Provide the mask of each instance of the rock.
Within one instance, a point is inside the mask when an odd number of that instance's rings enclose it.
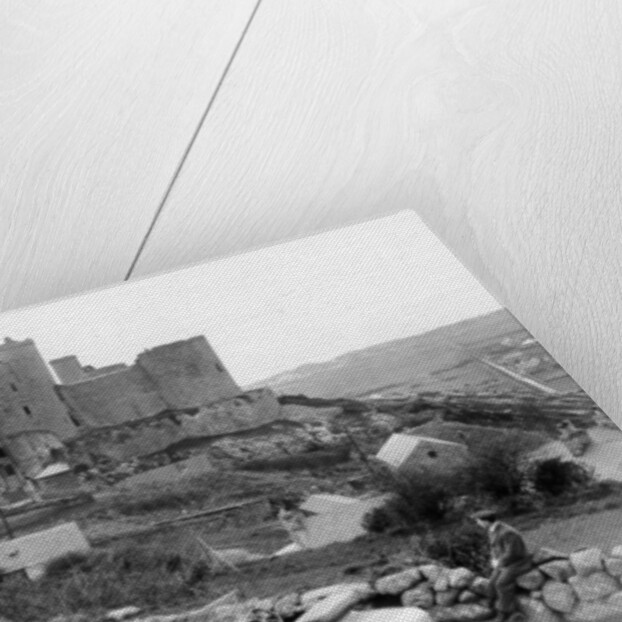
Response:
[[[573,567],[569,560],[560,560],[556,561],[550,561],[539,566],[539,570],[552,579],[564,582],[576,573],[575,572]]]
[[[618,557],[622,557],[622,545],[617,545],[619,546],[614,547],[611,552],[611,556]]]
[[[467,622],[474,621],[489,620],[494,613],[487,607],[475,604],[461,604],[439,610],[434,612],[433,617],[436,622]]]
[[[302,605],[299,594],[294,593],[278,598],[274,605],[274,611],[279,617],[285,619],[292,618],[302,609]]]
[[[587,576],[603,569],[603,559],[602,552],[597,548],[591,548],[573,552],[570,556],[570,561],[576,573],[581,576]]]
[[[440,576],[446,572],[446,571],[443,567],[436,564],[425,564],[427,565],[420,566],[419,569],[425,578],[426,579],[431,582],[435,582]]]
[[[426,585],[422,585],[406,591],[402,594],[401,599],[402,605],[405,607],[418,607],[422,609],[429,609],[435,605],[435,595],[431,587],[427,583]]]
[[[433,589],[437,592],[443,592],[449,590],[450,586],[449,577],[448,575],[440,575],[433,585]]]
[[[489,584],[490,583],[488,579],[483,577],[476,577],[473,581],[470,589],[476,594],[480,596],[488,596]]]
[[[571,577],[568,581],[580,600],[588,602],[595,601],[609,596],[620,589],[619,583],[613,578],[601,571],[602,572],[595,572],[588,576],[577,576]]]
[[[358,583],[348,583],[336,584],[310,590],[302,594],[300,597],[301,604],[303,609],[307,609],[317,602],[337,592],[340,592],[354,588],[364,591],[372,591],[370,587],[367,583],[360,582]]]
[[[565,613],[571,612],[577,602],[577,598],[574,591],[570,585],[558,581],[550,580],[545,583],[542,590],[542,598],[545,604],[554,611]]]
[[[377,580],[375,584],[375,590],[380,594],[385,594],[396,595],[400,594],[421,582],[423,579],[422,573],[417,568],[413,568],[394,574],[383,577]]]
[[[473,603],[478,601],[480,597],[472,591],[467,589],[461,592],[458,597],[458,602],[462,604],[468,604]]]
[[[127,619],[135,617],[141,612],[141,608],[134,606],[128,606],[110,611],[104,616],[104,620],[108,620],[116,622],[120,622]]]
[[[436,593],[435,601],[438,606],[445,607],[450,607],[456,604],[459,594],[459,590],[455,588],[451,588],[444,591],[440,591]]]
[[[538,569],[534,569],[519,577],[516,582],[518,586],[526,590],[531,591],[539,590],[545,582],[545,577]]]
[[[343,585],[340,589],[335,590],[323,599],[318,601],[309,608],[302,616],[298,618],[298,622],[335,622],[339,619],[354,606],[370,597],[373,593],[370,587],[366,585],[362,589],[359,583],[352,586]]]
[[[616,622],[622,618],[622,613],[619,607],[601,602],[580,602],[576,608],[570,613],[565,615],[565,619],[569,622]]]
[[[607,600],[607,604],[618,607],[622,610],[622,590],[621,592],[617,592],[610,596]]]
[[[561,616],[550,609],[541,601],[526,597],[521,597],[519,600],[520,607],[526,618],[526,622],[562,622]]]
[[[606,558],[604,562],[607,573],[613,576],[618,577],[622,576],[622,557],[610,557]]]
[[[539,565],[551,561],[555,561],[561,559],[568,559],[568,555],[562,552],[554,550],[549,548],[544,547],[539,549],[532,555],[532,559],[535,565]]]
[[[353,611],[343,618],[341,622],[433,622],[433,620],[427,612],[416,607],[397,607],[393,608],[383,608],[364,611]]]
[[[470,570],[466,568],[456,568],[449,571],[448,575],[450,588],[464,589],[469,587],[475,578],[475,574]]]

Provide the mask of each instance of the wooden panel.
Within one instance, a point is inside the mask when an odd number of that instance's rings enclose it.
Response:
[[[622,132],[621,9],[616,0],[422,0],[418,2],[272,0],[262,7],[139,267],[141,274],[356,219],[404,208],[414,208],[616,421],[622,421],[622,340],[619,329],[622,221],[619,163]]]
[[[2,178],[0,186],[0,308],[10,308],[121,280],[125,273],[178,162],[218,82],[254,6],[253,0],[113,0],[25,2],[1,0],[0,37],[0,121]]]

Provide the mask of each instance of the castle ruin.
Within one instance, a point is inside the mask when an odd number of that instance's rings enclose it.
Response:
[[[263,423],[276,417],[278,406],[274,398],[269,398],[270,408],[266,413],[263,394],[249,395],[243,400],[238,399],[243,393],[205,338],[199,336],[159,346],[140,353],[132,366],[121,363],[99,368],[81,365],[76,356],[67,356],[49,362],[61,384],[56,382],[33,340],[15,341],[7,337],[0,347],[0,493],[21,486],[51,463],[67,460],[67,444],[95,430],[123,426],[139,421],[147,422],[162,413],[204,408],[214,404],[214,414],[221,411],[229,401],[237,414],[227,423],[214,421],[220,428],[253,427],[255,416]],[[241,410],[256,402],[257,406],[244,414]],[[206,422],[201,424],[207,430],[214,426]]]
[[[82,367],[76,357],[66,357],[49,362],[62,383],[56,387],[56,394],[65,405],[72,420],[77,427],[93,428],[116,425],[151,417],[165,410],[178,410],[195,407],[233,398],[242,392],[204,336],[193,338],[156,347],[139,354],[132,367],[120,364],[98,369],[90,367]]]

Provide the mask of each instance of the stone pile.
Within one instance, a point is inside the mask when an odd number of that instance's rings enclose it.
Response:
[[[209,622],[393,622],[462,622],[486,620],[494,616],[487,602],[488,580],[465,568],[449,568],[433,562],[404,568],[368,582],[343,583],[303,592],[222,605],[211,609]],[[622,545],[607,554],[596,548],[580,550],[568,555],[543,549],[535,553],[533,568],[518,579],[519,600],[526,622],[611,622],[622,620]],[[192,611],[177,616],[146,618],[139,622],[191,622],[194,618]]]

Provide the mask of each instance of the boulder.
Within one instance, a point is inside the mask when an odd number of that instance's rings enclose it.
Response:
[[[450,570],[448,574],[450,588],[464,589],[470,587],[470,586],[475,578],[475,574],[470,570],[466,568],[455,568]]]
[[[603,556],[601,550],[597,548],[590,548],[573,552],[570,556],[570,561],[577,575],[579,575],[584,577],[603,569]]]
[[[520,607],[526,618],[526,622],[562,622],[561,616],[550,609],[541,601],[526,597],[521,597],[519,600]]]
[[[423,575],[417,568],[413,568],[394,574],[388,575],[377,580],[375,584],[375,590],[380,594],[385,594],[396,595],[400,594],[423,581]]]
[[[480,596],[488,596],[489,585],[490,583],[488,579],[483,577],[476,577],[473,581],[470,589],[476,594]]]
[[[533,553],[532,558],[534,564],[539,565],[551,561],[555,561],[561,559],[568,559],[568,555],[562,552],[548,548],[544,547],[537,550]]]
[[[277,599],[274,605],[274,612],[281,618],[286,619],[293,618],[302,608],[300,597],[298,593],[291,593]]]
[[[458,597],[458,602],[462,604],[469,604],[479,601],[480,597],[472,591],[467,589],[461,592]]]
[[[611,550],[611,556],[618,557],[622,557],[622,545],[618,545]]]
[[[538,569],[534,569],[519,577],[516,582],[518,586],[526,590],[530,591],[539,590],[545,582],[545,577]]]
[[[614,606],[619,607],[622,612],[622,591],[612,594],[607,600],[607,604]]]
[[[369,598],[373,593],[370,587],[366,585],[362,588],[360,584],[354,584],[350,586],[343,585],[324,598],[316,602],[300,617],[298,618],[298,622],[335,622],[357,604]]]
[[[548,577],[557,581],[565,582],[576,573],[575,572],[573,567],[569,560],[558,560],[556,561],[550,561],[539,566],[539,570],[545,574]]]
[[[436,580],[433,585],[433,589],[437,592],[444,592],[450,589],[450,583],[448,574],[444,574],[440,576]]]
[[[542,590],[542,598],[545,604],[554,611],[565,613],[572,611],[577,602],[577,598],[574,591],[571,586],[566,583],[550,580],[545,583]]]
[[[439,565],[435,564],[426,564],[419,567],[419,569],[425,578],[426,579],[431,582],[435,582],[440,576],[447,572],[446,569]]]
[[[451,588],[444,591],[440,591],[436,593],[435,599],[435,603],[439,606],[444,607],[450,607],[457,603],[458,596],[459,594],[459,590],[455,588]]]
[[[433,620],[427,612],[416,607],[394,607],[390,608],[384,608],[362,611],[352,611],[343,618],[341,622],[433,622]]]
[[[355,583],[344,583],[327,586],[307,591],[300,596],[302,607],[305,610],[309,609],[312,605],[321,600],[326,598],[332,594],[354,589],[364,592],[373,592],[368,583],[360,582]]]
[[[423,609],[429,609],[435,605],[435,595],[429,584],[425,584],[406,591],[402,594],[401,599],[402,605],[405,607],[417,607]]]
[[[494,613],[487,607],[475,604],[459,604],[452,607],[436,610],[433,615],[434,622],[465,622],[489,620]]]
[[[615,577],[622,577],[622,557],[609,557],[604,560],[605,570],[606,568],[607,573]]]
[[[572,612],[565,615],[566,622],[618,622],[622,617],[622,612],[620,608],[603,602],[580,602],[576,608]]]
[[[609,596],[620,589],[619,583],[601,570],[600,572],[595,572],[588,576],[582,576],[578,575],[570,578],[568,582],[571,586],[581,601],[592,602]]]

